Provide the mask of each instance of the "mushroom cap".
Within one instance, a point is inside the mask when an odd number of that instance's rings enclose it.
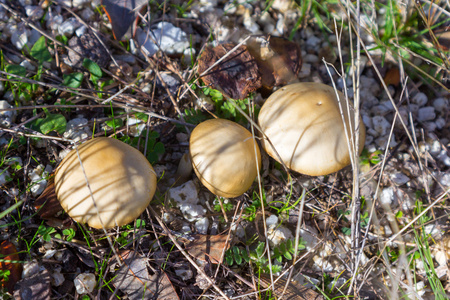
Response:
[[[192,131],[190,139],[190,153],[194,171],[203,185],[216,195],[230,198],[239,196],[248,190],[254,181],[257,175],[257,161],[260,168],[261,164],[261,158],[259,148],[252,134],[246,129],[240,125],[231,121],[223,119],[211,119],[201,123]]]
[[[287,167],[300,173],[315,176],[326,175],[337,171],[351,163],[346,135],[335,90],[326,84],[308,82],[288,85],[274,92],[266,101],[260,111],[258,121],[261,128],[275,148],[276,152],[265,138],[262,142],[263,147],[271,157],[280,162],[276,153],[280,155],[281,159]],[[349,138],[354,130],[354,110],[352,105],[346,101],[345,95],[338,91],[340,101]],[[365,127],[359,117],[359,155],[362,151],[365,141]],[[350,119],[347,107],[348,103],[350,114]]]
[[[124,225],[133,221],[142,213],[149,204],[156,190],[156,175],[151,165],[143,154],[136,149],[116,139],[103,137],[93,139],[78,146],[79,160],[76,149],[72,150],[63,160],[56,170],[55,179],[56,195],[63,209],[77,222],[86,223],[93,228],[102,228],[102,221],[105,229]],[[93,200],[86,182],[87,177],[93,198]],[[97,208],[101,219],[101,222],[97,214]],[[84,176],[83,167],[85,172]]]

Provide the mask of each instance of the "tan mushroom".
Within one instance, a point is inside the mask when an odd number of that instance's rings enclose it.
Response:
[[[66,156],[56,170],[55,179],[55,185],[57,197],[63,208],[76,222],[86,223],[93,228],[102,228],[102,224],[106,229],[127,224],[135,220],[145,209],[149,204],[156,190],[156,175],[151,165],[143,154],[136,149],[116,139],[102,137],[93,139],[78,146],[78,152],[74,149]]]
[[[258,121],[262,130],[271,142],[287,167],[297,172],[313,176],[326,175],[337,171],[350,164],[350,159],[348,143],[340,110],[339,101],[333,88],[325,84],[308,82],[310,83],[299,83],[288,85],[274,92],[266,101],[260,111]],[[338,91],[348,137],[351,138],[351,132],[355,130],[354,117],[354,110],[351,104],[347,102],[343,94]],[[365,141],[365,128],[360,118],[359,125],[359,155],[362,151]],[[269,155],[280,162],[278,157],[270,144],[264,138],[262,145]],[[349,107],[349,114],[347,108],[347,103]]]
[[[259,148],[254,138],[250,132],[240,125],[231,121],[223,119],[211,119],[201,123],[192,131],[190,139],[190,153],[194,171],[200,180],[210,191],[216,195],[224,197],[236,197],[241,195],[248,190],[254,181],[257,175],[257,164],[261,167],[261,160]]]

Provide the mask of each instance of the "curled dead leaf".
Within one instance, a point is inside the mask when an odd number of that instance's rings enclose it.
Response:
[[[262,85],[267,88],[289,84],[297,81],[297,77],[301,69],[302,63],[301,49],[298,44],[281,37],[269,36],[267,37],[258,37],[250,39],[248,47],[250,53],[256,60],[262,80]]]
[[[16,247],[10,241],[4,240],[0,245],[0,270],[4,272],[9,270],[8,280],[3,280],[0,282],[0,286],[5,287],[8,291],[8,292],[12,294],[14,289],[14,286],[21,278],[23,266],[19,261],[19,256]]]
[[[244,99],[250,93],[261,87],[261,78],[258,71],[258,67],[255,60],[244,45],[239,46],[239,47],[216,65],[214,64],[217,62],[232,50],[236,45],[229,43],[219,45],[215,47],[206,47],[199,60],[199,73],[203,81],[209,86],[222,92],[227,96],[234,99]],[[211,67],[210,71],[206,71]]]
[[[227,243],[227,235],[199,235],[193,235],[194,240],[189,242],[185,244],[187,252],[197,259],[204,261],[209,261],[212,263],[222,263],[223,260],[222,255],[223,251],[229,249],[229,243]]]

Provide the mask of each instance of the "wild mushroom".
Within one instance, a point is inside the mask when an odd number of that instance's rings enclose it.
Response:
[[[201,123],[192,131],[190,139],[190,153],[194,171],[203,185],[216,195],[224,197],[236,197],[241,195],[250,188],[257,175],[257,163],[261,167],[261,160],[259,148],[254,138],[250,132],[240,125],[231,121],[223,119],[211,119]]]
[[[86,223],[93,228],[110,228],[127,224],[136,219],[145,209],[149,204],[156,190],[156,175],[151,165],[143,154],[136,149],[116,139],[102,137],[93,139],[79,146],[78,152],[74,149],[66,156],[56,170],[55,179],[56,195],[63,209],[77,222]]]
[[[354,110],[351,104],[347,102],[345,96],[338,91],[339,101],[333,88],[324,84],[311,82],[309,83],[299,83],[288,85],[278,90],[267,99],[260,111],[258,119],[259,125],[274,147],[275,151],[267,140],[263,139],[262,146],[272,158],[280,162],[277,153],[287,167],[297,172],[313,176],[326,175],[337,171],[350,164],[349,145],[352,133],[355,129],[354,116]],[[363,148],[365,140],[365,128],[360,118],[359,125],[359,155]]]

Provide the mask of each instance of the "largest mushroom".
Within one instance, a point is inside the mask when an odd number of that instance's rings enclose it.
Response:
[[[133,221],[142,213],[149,204],[156,190],[156,175],[151,165],[143,154],[136,149],[116,139],[102,137],[93,139],[81,145],[76,149],[72,150],[63,160],[56,170],[55,179],[56,195],[63,209],[76,221],[87,224],[95,228],[110,228],[124,225]]]
[[[359,127],[358,155],[362,151],[365,140],[365,128],[359,116],[359,122],[355,124],[354,108],[342,93],[325,84],[309,82],[288,85],[278,90],[267,99],[260,111],[258,121],[261,128],[267,138],[262,140],[262,145],[266,152],[276,160],[283,163],[289,168],[300,173],[313,176],[326,175],[338,171],[351,163],[349,145],[352,145],[352,133]]]

